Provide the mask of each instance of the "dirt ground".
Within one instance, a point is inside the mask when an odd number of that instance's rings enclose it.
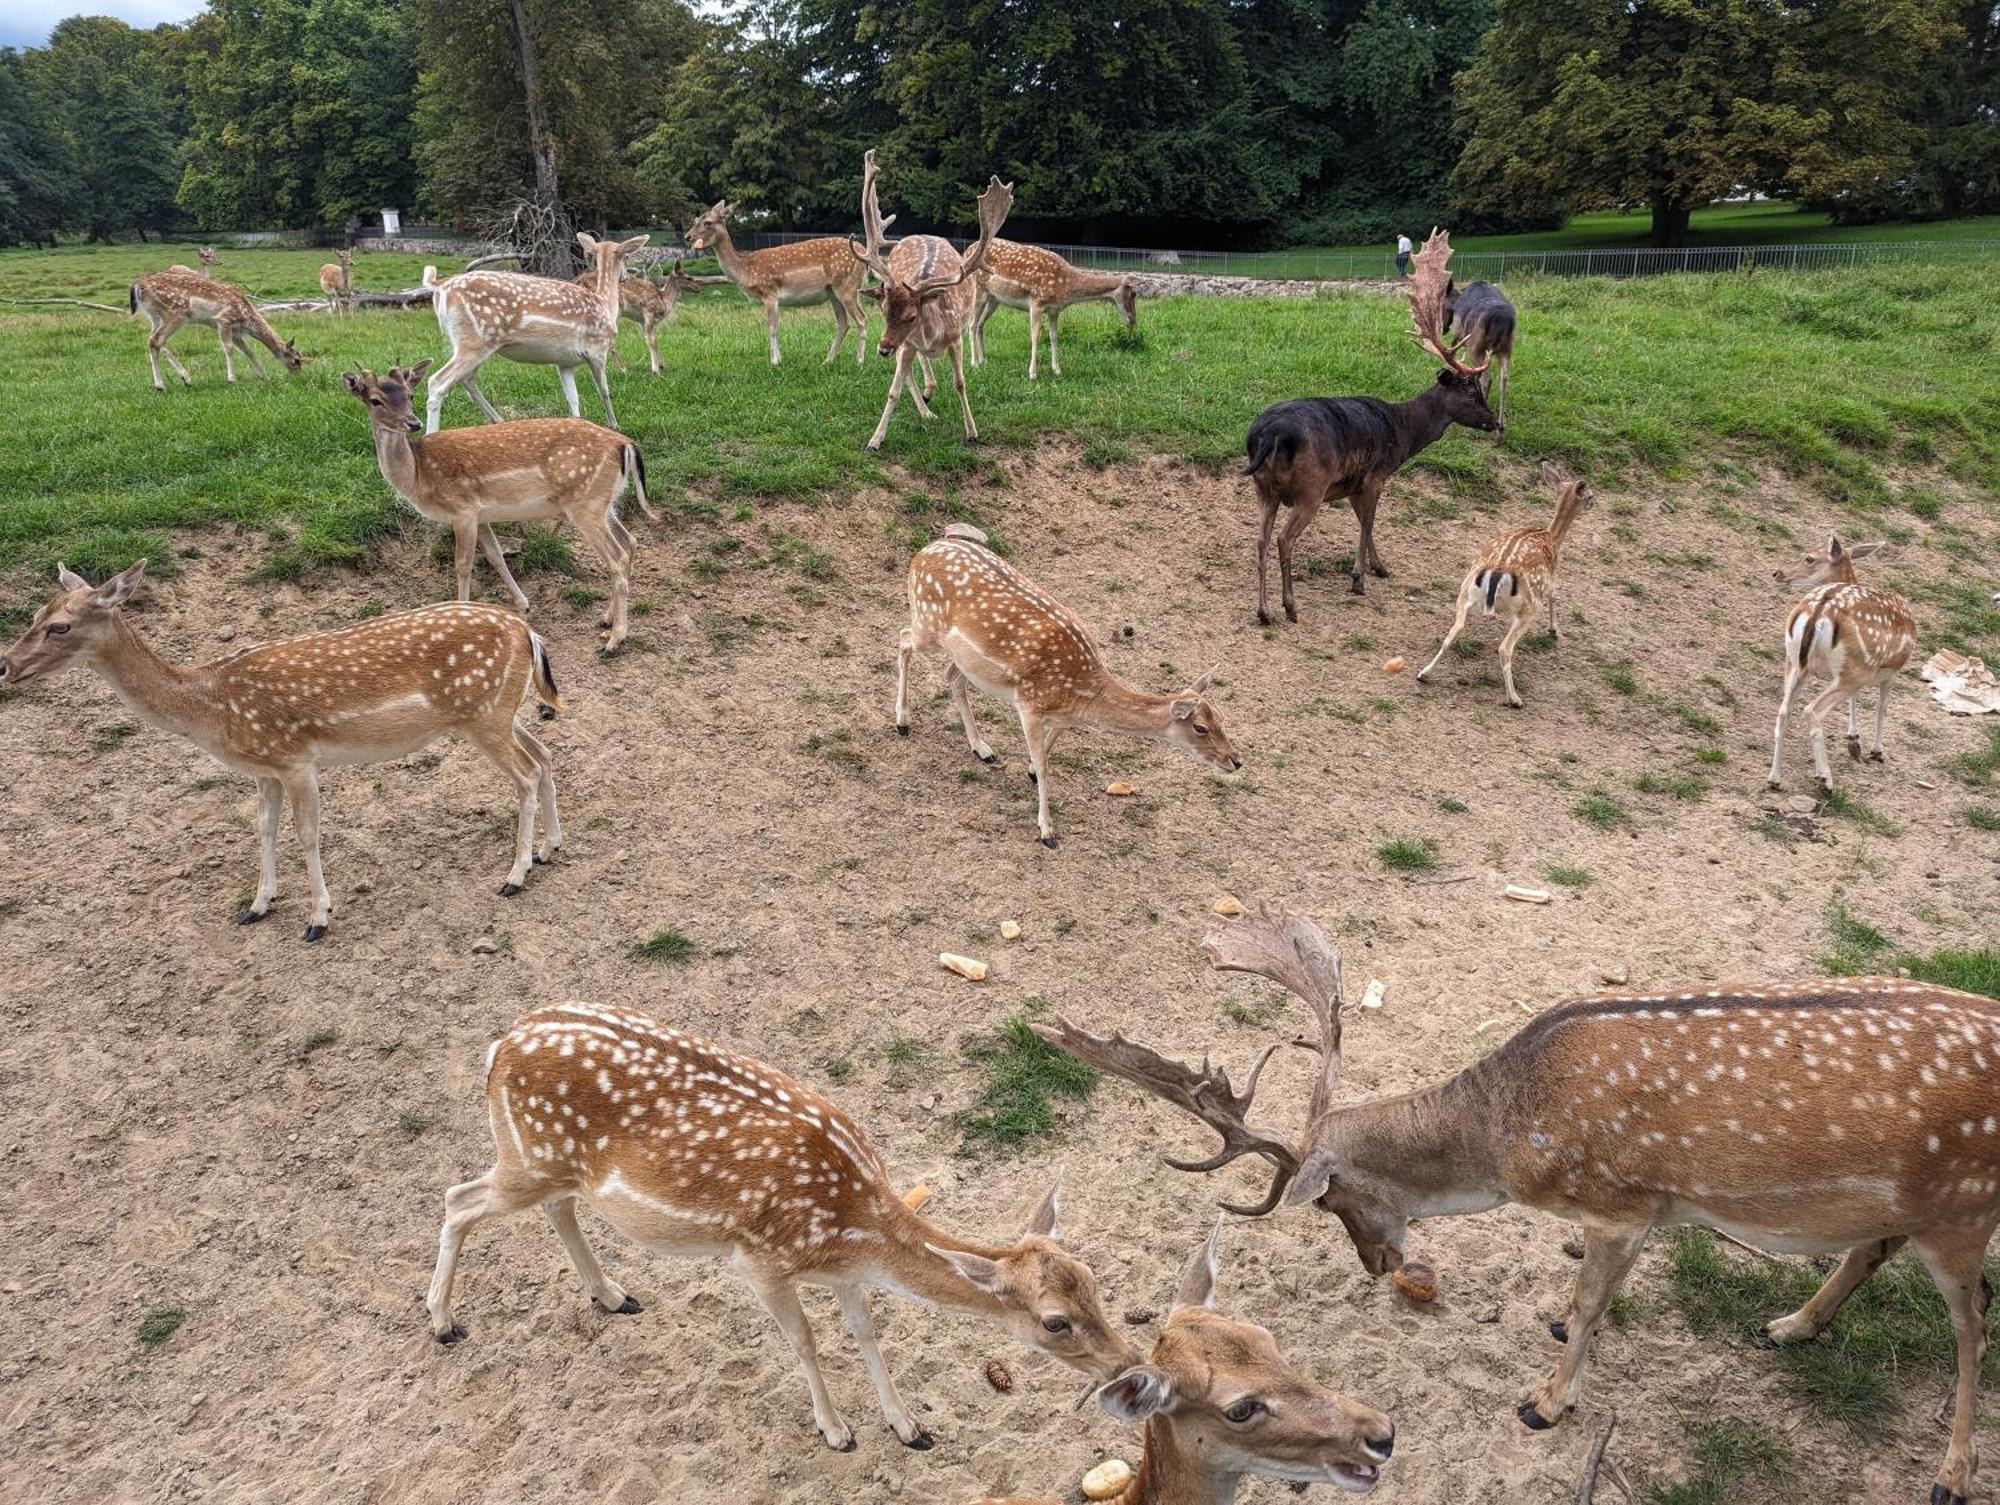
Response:
[[[548,574],[527,580],[572,710],[548,726],[570,845],[515,901],[498,898],[514,821],[498,775],[466,744],[326,777],[332,936],[304,947],[305,877],[288,829],[272,921],[235,927],[256,867],[254,789],[129,713],[83,672],[0,703],[0,965],[6,984],[0,1495],[9,1500],[848,1502],[1022,1491],[1073,1499],[1080,1472],[1137,1439],[1096,1410],[1071,1411],[1072,1376],[965,1319],[878,1298],[885,1349],[938,1448],[897,1446],[829,1302],[808,1294],[834,1396],[861,1434],[851,1455],[820,1445],[795,1363],[763,1310],[719,1265],[654,1259],[584,1216],[610,1271],[647,1306],[638,1319],[596,1313],[539,1217],[484,1225],[469,1240],[456,1303],[471,1340],[440,1349],[422,1313],[444,1188],[489,1164],[478,1072],[485,1043],[528,1007],[569,997],[635,1005],[832,1089],[876,1138],[901,1183],[937,1187],[930,1214],[973,1235],[1009,1237],[1065,1163],[1067,1243],[1098,1270],[1111,1312],[1163,1307],[1219,1196],[1253,1190],[1251,1171],[1198,1179],[1163,1168],[1158,1151],[1207,1149],[1199,1126],[1119,1085],[1067,1113],[1062,1140],[1012,1160],[961,1159],[953,1120],[980,1080],[958,1045],[1031,1003],[1236,1066],[1307,1021],[1260,985],[1210,972],[1198,948],[1217,894],[1282,898],[1315,914],[1346,951],[1350,995],[1380,977],[1387,1006],[1350,1017],[1345,1093],[1400,1092],[1469,1062],[1530,1014],[1621,969],[1634,984],[1812,975],[1834,894],[1906,947],[1995,943],[1996,858],[1941,764],[1983,731],[1932,708],[1911,673],[1892,699],[1887,766],[1838,764],[1842,784],[1902,834],[1822,815],[1791,845],[1750,829],[1787,799],[1763,793],[1785,592],[1769,578],[1834,516],[1789,486],[1751,480],[1732,503],[1793,528],[1791,543],[1716,518],[1714,483],[1605,495],[1571,540],[1562,652],[1522,657],[1523,713],[1501,706],[1489,628],[1427,688],[1379,666],[1428,658],[1480,537],[1547,514],[1548,497],[1523,474],[1496,496],[1456,496],[1434,475],[1395,482],[1378,536],[1394,576],[1355,599],[1332,569],[1300,583],[1302,622],[1260,630],[1252,616],[1254,507],[1241,479],[1153,460],[1098,470],[1055,448],[993,456],[1007,484],[974,484],[965,499],[1005,531],[1015,562],[1101,627],[1117,670],[1163,689],[1219,663],[1226,727],[1248,766],[1230,780],[1152,748],[1079,733],[1057,749],[1059,850],[1038,847],[1018,731],[983,704],[999,770],[972,763],[929,663],[913,688],[914,736],[890,731],[906,491],[716,523],[643,524],[636,596],[653,604],[623,659],[595,660],[593,618]],[[1308,1210],[1229,1229],[1221,1300],[1322,1378],[1396,1417],[1400,1442],[1377,1498],[1413,1502],[1567,1501],[1597,1422],[1617,1408],[1615,1455],[1633,1477],[1670,1475],[1687,1453],[1681,1417],[1754,1416],[1787,1438],[1817,1501],[1920,1500],[1944,1448],[1939,1379],[1914,1382],[1903,1421],[1869,1445],[1800,1411],[1770,1354],[1690,1335],[1671,1312],[1601,1337],[1582,1409],[1553,1433],[1525,1432],[1513,1402],[1547,1374],[1572,1271],[1563,1223],[1513,1208],[1414,1229],[1444,1291],[1423,1309],[1363,1274],[1336,1222]],[[302,632],[446,592],[424,528],[369,573],[304,587],[244,583],[262,539],[209,532],[136,616],[175,659]],[[1301,1117],[1311,1064],[1289,1051],[1267,1073],[1260,1116],[1281,1128]],[[1641,772],[1686,773],[1706,742],[1728,751],[1699,800],[1639,793]],[[1500,898],[1554,862],[1588,867],[1596,882],[1538,909]],[[1385,871],[1375,849],[1401,836],[1436,840],[1443,865],[1419,880]],[[671,924],[701,948],[689,966],[648,966],[628,948]],[[1598,831],[1571,811],[1594,788],[1624,802],[1632,828]],[[1348,514],[1324,514],[1306,549],[1329,565],[1353,545]],[[1952,568],[1921,524],[1895,574],[1940,577]],[[981,986],[938,969],[944,949],[992,959]],[[899,1031],[935,1046],[914,1072],[882,1056]],[[168,1308],[187,1314],[166,1342],[142,1345],[141,1322]],[[793,533],[826,556],[803,573],[774,532]],[[1788,794],[1806,788],[1805,737],[1795,732]],[[1000,1396],[981,1371],[997,1355],[1018,1381]]]

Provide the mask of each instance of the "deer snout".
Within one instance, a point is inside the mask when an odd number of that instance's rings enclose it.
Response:
[[[12,673],[12,666],[9,660],[0,657],[0,684],[4,684],[10,680]]]
[[[424,427],[424,420],[412,412],[405,420],[404,424],[406,431],[413,434],[421,432]]]

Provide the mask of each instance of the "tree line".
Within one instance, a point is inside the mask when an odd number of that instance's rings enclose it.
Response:
[[[1551,225],[1588,208],[1648,205],[1660,244],[1684,236],[1691,207],[1748,189],[1827,207],[1846,219],[1918,218],[2000,211],[2000,6],[1988,0],[1054,0],[741,0],[722,15],[675,0],[215,0],[189,24],[141,30],[101,16],[64,20],[40,49],[0,49],[0,244],[245,228],[338,229],[383,206],[476,229],[518,224],[530,209],[561,230],[679,222],[718,197],[780,230],[852,225],[861,152],[876,147],[901,228],[964,227],[976,188],[994,171],[1016,183],[1018,234],[1063,240],[1238,246],[1378,240],[1438,223],[1490,229]]]

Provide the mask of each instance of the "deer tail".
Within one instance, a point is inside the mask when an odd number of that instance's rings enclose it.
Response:
[[[658,522],[661,518],[650,504],[646,492],[645,470],[641,453],[636,443],[628,441],[622,445],[622,464],[625,475],[633,483],[635,496],[639,506],[649,521]]]
[[[139,284],[135,281],[129,287],[129,309],[131,313],[136,315],[139,310]]]
[[[1248,463],[1241,474],[1253,474],[1260,470],[1280,447],[1281,437],[1273,427],[1254,434],[1250,443]]]
[[[1498,597],[1503,594],[1512,597],[1516,592],[1517,584],[1511,572],[1497,569],[1489,569],[1481,572],[1475,582],[1484,591],[1485,599],[1484,615],[1490,616],[1494,614]]]
[[[559,693],[546,644],[541,635],[530,630],[533,690],[537,699],[553,711],[559,711],[565,708]]]
[[[435,289],[439,281],[435,265],[426,265],[423,270],[421,281],[422,287]]]

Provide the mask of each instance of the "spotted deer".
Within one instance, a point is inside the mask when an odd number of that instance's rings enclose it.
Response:
[[[992,242],[1012,206],[1012,187],[993,177],[978,201],[979,239],[963,256],[941,236],[919,235],[902,238],[884,260],[884,232],[895,216],[882,217],[877,197],[878,171],[872,150],[865,154],[862,205],[865,244],[848,243],[853,258],[875,273],[882,285],[864,290],[861,296],[882,303],[885,323],[878,353],[896,360],[888,397],[867,449],[879,450],[906,383],[922,418],[934,417],[927,403],[936,386],[931,361],[940,354],[949,356],[967,442],[979,437],[966,392],[962,335],[970,325],[979,287],[974,278],[985,263]],[[924,382],[921,392],[909,376],[913,361],[921,368]]]
[[[203,245],[197,249],[198,268],[189,268],[182,264],[173,264],[168,270],[179,272],[195,272],[204,276],[212,276],[214,268],[223,260],[215,247]]]
[[[226,382],[235,383],[233,352],[243,353],[260,375],[263,370],[251,340],[266,347],[288,372],[297,372],[312,358],[299,353],[293,340],[281,340],[259,310],[240,289],[183,266],[139,278],[129,289],[129,311],[146,316],[151,324],[147,350],[155,391],[166,392],[159,364],[163,355],[185,386],[191,386],[191,376],[167,343],[186,324],[206,325],[216,330],[225,364]]]
[[[1908,603],[1890,590],[1859,583],[1852,564],[1871,557],[1884,546],[1877,541],[1844,548],[1838,537],[1830,534],[1825,552],[1806,556],[1803,571],[1779,570],[1773,578],[1806,591],[1789,613],[1785,636],[1786,671],[1776,723],[1769,787],[1781,788],[1784,744],[1791,713],[1809,673],[1829,683],[1806,707],[1816,778],[1825,792],[1834,790],[1824,728],[1825,715],[1844,699],[1847,709],[1847,747],[1851,759],[1862,758],[1857,695],[1870,686],[1876,687],[1875,726],[1870,761],[1882,761],[1887,689],[1916,647],[1916,618]]]
[[[848,252],[844,237],[819,237],[745,253],[735,248],[727,226],[733,206],[720,199],[690,225],[684,235],[689,246],[696,251],[713,251],[724,274],[751,300],[765,309],[770,365],[782,364],[778,337],[780,308],[831,304],[836,327],[834,338],[823,364],[833,363],[853,324],[857,365],[865,360],[868,319],[859,295],[865,273]]]
[[[238,918],[245,925],[265,919],[277,892],[276,831],[286,800],[290,802],[314,896],[304,940],[315,943],[327,933],[332,906],[319,855],[319,765],[399,759],[448,733],[462,734],[513,780],[519,804],[515,860],[499,892],[508,898],[521,892],[531,861],[551,859],[562,841],[549,752],[514,719],[531,695],[552,709],[561,706],[544,644],[517,616],[485,605],[437,605],[375,618],[346,628],[246,649],[197,667],[167,663],[139,636],[122,611],[144,580],[144,559],[97,587],[59,566],[60,591],[0,662],[0,685],[15,686],[79,663],[96,671],[145,722],[191,740],[227,769],[255,778],[259,791],[260,878],[252,903]],[[548,840],[540,859],[532,848],[538,811]]]
[[[432,374],[427,391],[426,433],[438,431],[444,399],[453,388],[462,385],[491,423],[503,419],[480,389],[475,376],[483,364],[496,355],[527,364],[555,365],[571,418],[581,417],[575,373],[579,365],[588,369],[604,407],[606,426],[618,428],[605,369],[621,314],[619,287],[624,263],[648,243],[645,235],[614,243],[578,231],[577,239],[590,263],[588,285],[522,273],[478,270],[439,280],[435,267],[425,266],[421,283],[433,291],[433,305],[441,328],[452,347],[451,357]]]
[[[1258,548],[1258,621],[1269,625],[1265,578],[1276,519],[1282,507],[1292,510],[1277,540],[1284,611],[1288,620],[1298,620],[1292,585],[1293,544],[1327,501],[1349,498],[1359,525],[1351,591],[1364,594],[1364,575],[1388,576],[1373,540],[1374,517],[1384,487],[1405,463],[1443,436],[1452,423],[1490,432],[1499,426],[1482,390],[1483,366],[1468,366],[1458,358],[1459,343],[1448,342],[1442,324],[1450,245],[1446,232],[1434,230],[1417,258],[1409,289],[1415,340],[1443,364],[1435,383],[1418,397],[1397,404],[1370,397],[1296,399],[1268,406],[1252,423],[1246,436],[1247,474],[1253,476],[1262,514]]]
[[[620,318],[639,325],[648,354],[650,374],[659,375],[662,367],[657,340],[658,329],[673,313],[681,295],[692,282],[677,263],[667,278],[657,280],[638,276],[624,277],[619,283]],[[590,287],[595,270],[587,270],[575,280],[579,286]],[[614,340],[611,353],[622,372],[627,368]]]
[[[322,293],[329,303],[330,311],[336,314],[353,311],[351,274],[353,255],[352,249],[341,249],[337,251],[338,262],[322,265],[317,278]]]
[[[1135,1477],[1110,1505],[1232,1505],[1245,1478],[1258,1477],[1289,1483],[1297,1490],[1319,1482],[1356,1494],[1372,1491],[1394,1448],[1395,1428],[1388,1417],[1316,1383],[1286,1359],[1266,1329],[1216,1311],[1215,1290],[1218,1281],[1221,1222],[1184,1271],[1163,1330],[1146,1361],[1127,1370],[1095,1393],[1099,1406],[1116,1419],[1143,1426],[1144,1445]],[[1057,1505],[1056,1501],[988,1498],[975,1505]]]
[[[609,630],[601,651],[614,655],[629,633],[630,576],[635,542],[616,511],[628,483],[648,520],[658,520],[645,495],[643,462],[635,441],[583,419],[526,419],[423,435],[412,397],[431,362],[405,369],[393,367],[382,378],[360,367],[344,375],[345,386],[368,409],[380,472],[393,489],[421,515],[453,528],[457,600],[469,601],[475,545],[482,550],[517,611],[526,614],[530,602],[510,571],[493,523],[547,519],[567,520],[605,561],[613,580],[612,601],[598,625]]]
[[[1134,688],[1108,669],[1082,619],[986,547],[982,531],[956,523],[912,558],[907,577],[909,624],[900,634],[894,720],[899,734],[909,735],[908,686],[910,663],[918,653],[942,652],[950,661],[946,683],[972,753],[989,766],[999,760],[975,729],[968,689],[973,686],[1014,708],[1024,733],[1031,781],[1037,786],[1039,839],[1046,848],[1058,845],[1049,807],[1048,755],[1057,734],[1071,727],[1098,729],[1162,741],[1211,766],[1233,773],[1243,765],[1224,733],[1219,713],[1208,697],[1212,674],[1177,693],[1157,694]]]
[[[1269,1047],[1239,1094],[1221,1067],[1193,1068],[1116,1034],[1100,1038],[1060,1020],[1040,1032],[1063,1049],[1194,1114],[1222,1137],[1213,1157],[1173,1167],[1208,1172],[1250,1154],[1272,1168],[1269,1191],[1245,1216],[1310,1202],[1340,1218],[1370,1275],[1400,1267],[1410,1219],[1476,1213],[1514,1201],[1582,1224],[1586,1252],[1565,1319],[1550,1329],[1567,1346],[1552,1378],[1518,1408],[1527,1427],[1547,1429],[1579,1402],[1590,1339],[1653,1228],[1692,1223],[1781,1254],[1844,1254],[1843,1261],[1801,1310],[1771,1322],[1768,1334],[1782,1344],[1816,1337],[1867,1275],[1908,1242],[1941,1292],[1958,1336],[1958,1388],[1951,1440],[1932,1499],[1965,1505],[1975,1466],[1973,1428],[1985,1334],[1984,1252],[2000,1216],[2000,1001],[1912,980],[1864,978],[1702,985],[1582,996],[1545,1011],[1488,1055],[1441,1083],[1398,1097],[1338,1106],[1342,995],[1339,957],[1309,918],[1269,908],[1211,931],[1204,944],[1216,968],[1257,973],[1301,996],[1319,1020],[1319,1065],[1302,1134],[1293,1139],[1254,1128],[1247,1118]]]
[[[1137,286],[1128,275],[1095,273],[1077,268],[1056,252],[996,237],[991,244],[984,264],[976,274],[980,294],[969,329],[972,365],[985,363],[983,328],[1000,305],[1027,311],[1030,325],[1029,381],[1036,380],[1040,329],[1046,324],[1052,373],[1061,377],[1056,330],[1061,312],[1074,304],[1100,299],[1112,302],[1120,311],[1128,328],[1136,326]]]
[[[1424,683],[1465,626],[1472,607],[1483,599],[1485,616],[1501,615],[1508,625],[1499,646],[1507,705],[1516,708],[1523,706],[1513,679],[1514,655],[1518,642],[1532,624],[1538,606],[1546,600],[1551,635],[1558,637],[1556,576],[1562,545],[1576,521],[1595,501],[1585,482],[1562,479],[1545,466],[1544,481],[1560,486],[1555,515],[1548,527],[1513,529],[1488,541],[1460,587],[1455,618],[1436,654],[1415,677]]]
[[[828,1395],[798,1287],[832,1290],[894,1433],[908,1447],[927,1450],[933,1442],[900,1396],[875,1337],[865,1293],[872,1288],[976,1314],[1102,1384],[1129,1368],[1139,1356],[1106,1319],[1090,1269],[1056,1245],[1060,1184],[1050,1191],[1018,1240],[997,1246],[961,1237],[920,1216],[893,1191],[887,1166],[863,1130],[838,1105],[771,1066],[673,1030],[633,1010],[572,1001],[525,1014],[487,1053],[484,1091],[496,1162],[484,1176],[450,1187],[427,1305],[434,1335],[444,1344],[464,1338],[450,1304],[459,1254],[470,1228],[488,1218],[540,1207],[555,1229],[589,1296],[607,1313],[638,1313],[640,1304],[604,1272],[579,1227],[574,1204],[581,1198],[633,1242],[661,1255],[726,1258],[770,1313],[800,1361],[819,1433],[832,1449],[853,1450],[856,1434]]]

